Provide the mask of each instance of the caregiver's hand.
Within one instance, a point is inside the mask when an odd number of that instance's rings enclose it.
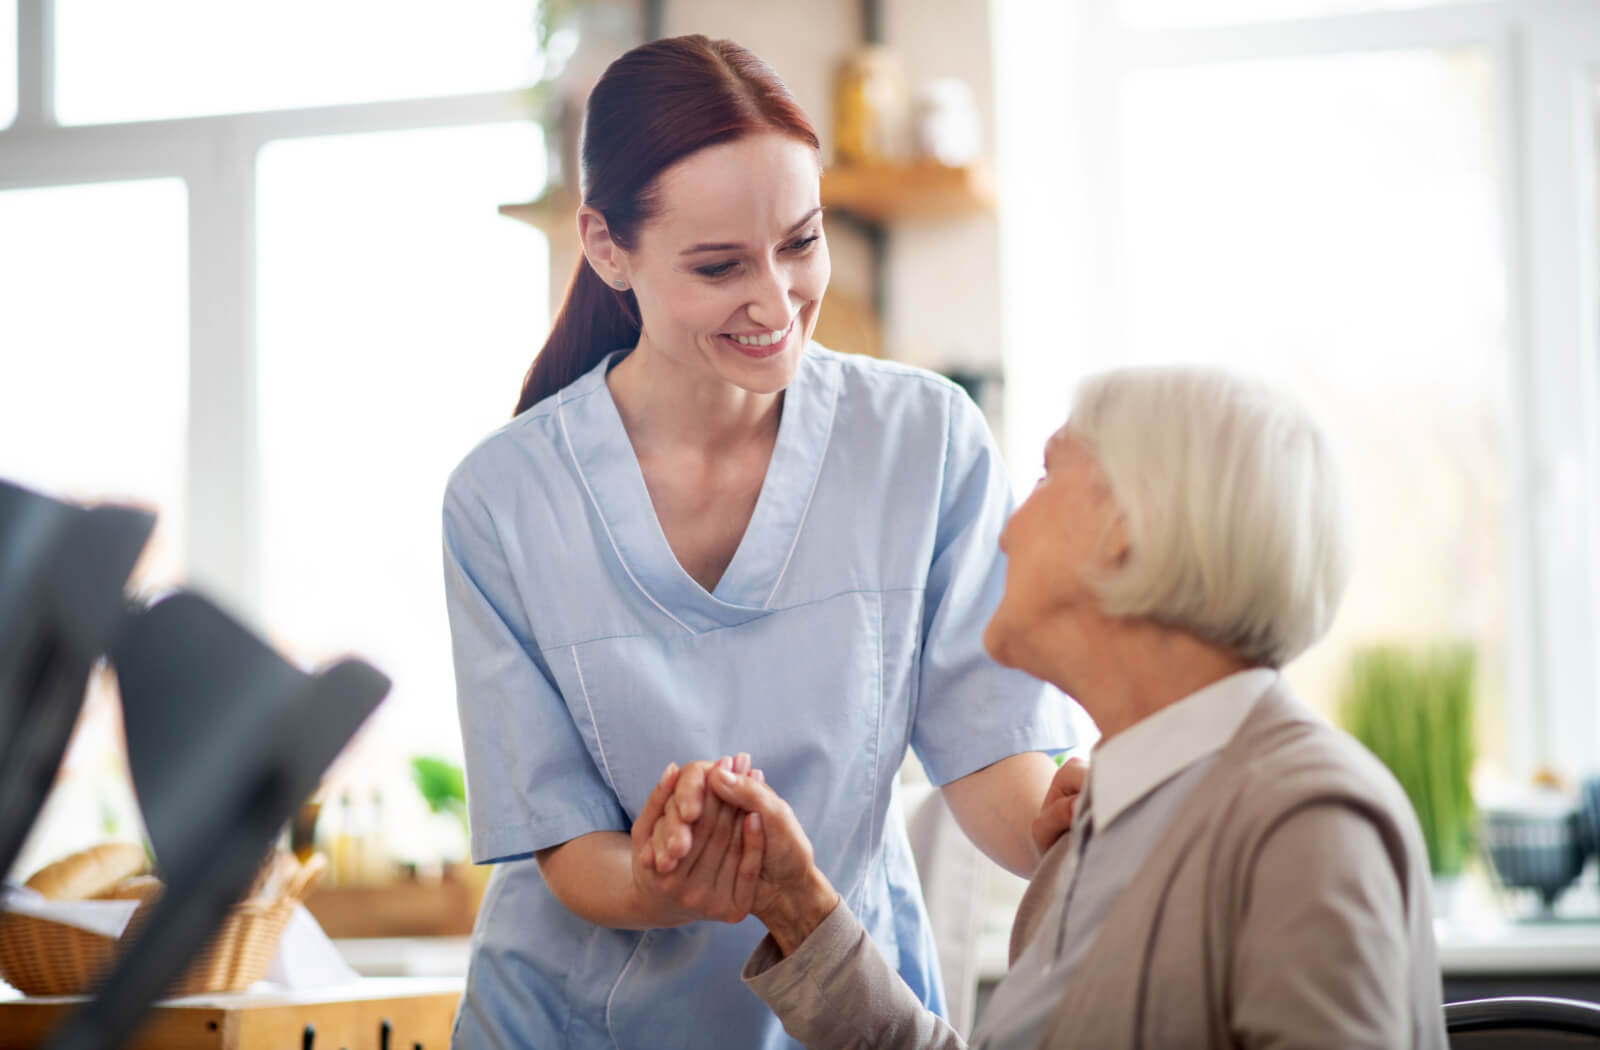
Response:
[[[661,819],[657,821],[650,833],[651,854],[656,872],[671,873],[690,852],[695,840],[692,828],[700,818],[706,803],[706,776],[720,765],[730,761],[726,756],[719,760],[691,762],[679,771]],[[750,755],[741,753],[731,759],[731,768],[737,775],[749,774],[751,767]]]
[[[653,833],[665,821],[684,779],[684,772],[669,764],[634,823],[631,831],[633,888],[643,911],[657,917],[659,926],[680,925],[700,919],[737,923],[749,915],[755,895],[762,857],[759,844],[752,849],[745,836],[745,823],[735,808],[706,792],[698,813],[687,829],[690,839],[687,851],[668,872],[657,871]],[[702,785],[708,771],[721,770],[734,777],[734,760],[725,758],[699,771]]]
[[[1066,760],[1054,775],[1039,813],[1033,821],[1031,831],[1036,846],[1041,856],[1063,835],[1071,829],[1075,803],[1087,780],[1088,766],[1081,758],[1073,757]]]
[[[790,955],[841,902],[838,894],[814,863],[813,849],[791,807],[768,786],[759,772],[742,777],[727,769],[713,771],[707,780],[713,796],[745,812],[742,819],[745,855],[759,857],[759,872],[750,911],[768,928],[784,957]]]

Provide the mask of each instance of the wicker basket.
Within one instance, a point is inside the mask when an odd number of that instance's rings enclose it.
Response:
[[[0,912],[0,978],[30,996],[86,994],[97,985],[123,945],[132,942],[153,904],[141,904],[119,941],[77,927],[20,914]],[[270,899],[250,899],[235,905],[204,949],[165,994],[170,997],[242,990],[265,976],[292,912],[319,878],[326,863],[322,855],[315,855],[295,873],[280,895]]]

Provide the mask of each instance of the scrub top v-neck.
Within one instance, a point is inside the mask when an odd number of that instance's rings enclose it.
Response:
[[[812,837],[817,862],[914,990],[932,1008],[942,1007],[936,958],[896,800],[896,774],[909,746],[941,785],[1017,752],[1069,746],[1062,699],[1025,676],[996,666],[981,649],[981,633],[1004,579],[996,542],[1010,505],[1003,468],[980,414],[957,386],[922,370],[810,347],[786,393],[775,448],[747,530],[715,589],[709,593],[680,566],[659,525],[635,455],[604,378],[616,355],[491,435],[456,468],[444,497],[445,572],[467,772],[473,860],[498,862],[482,905],[455,1045],[669,1050],[708,1043],[768,1049],[795,1046],[737,975],[763,930],[754,919],[639,932],[601,928],[571,915],[546,888],[531,853],[594,831],[626,832],[665,764],[748,750]]]

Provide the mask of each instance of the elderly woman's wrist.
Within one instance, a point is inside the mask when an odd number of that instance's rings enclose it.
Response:
[[[840,896],[821,872],[813,866],[803,883],[788,892],[774,895],[772,901],[756,916],[767,927],[784,958],[791,955],[831,913],[840,902]]]

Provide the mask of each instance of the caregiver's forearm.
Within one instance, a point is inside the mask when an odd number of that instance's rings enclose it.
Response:
[[[1046,794],[1056,767],[1050,758],[1040,752],[1026,752],[1003,759],[943,786],[943,795],[958,823],[971,841],[1000,866],[1023,878],[1030,878],[1040,858],[1030,829]]]
[[[684,925],[696,918],[692,914],[667,910],[661,903],[644,900],[633,878],[631,841],[627,834],[613,831],[592,832],[536,853],[536,858],[545,881],[556,898],[570,911],[589,922],[610,928],[639,930]]]

